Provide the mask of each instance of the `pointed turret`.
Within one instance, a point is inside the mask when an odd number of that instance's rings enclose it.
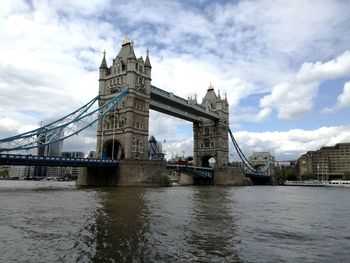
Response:
[[[215,105],[218,99],[218,98],[214,90],[214,88],[212,84],[210,82],[210,84],[204,97],[203,100],[202,104],[209,105],[213,106],[212,107],[212,108],[216,107],[213,105]]]
[[[145,72],[148,77],[151,78],[151,70],[152,68],[149,57],[149,50],[147,49],[146,53],[147,51],[147,53],[144,65],[145,69]]]
[[[126,37],[123,41],[122,47],[119,52],[117,56],[118,57],[123,61],[126,63],[128,59],[129,60],[137,60],[136,56],[134,52],[133,46],[133,42],[131,42],[129,38]]]
[[[100,69],[108,69],[108,68],[105,56],[106,52],[104,50],[103,54],[103,58],[100,66]]]
[[[224,99],[227,106],[228,106],[227,93],[225,93],[225,99]]]
[[[147,48],[147,54],[145,62],[145,67],[147,67],[152,68],[149,57],[149,51]]]

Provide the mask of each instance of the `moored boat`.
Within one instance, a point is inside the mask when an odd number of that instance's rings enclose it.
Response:
[[[330,181],[325,183],[325,186],[336,187],[350,187],[350,180],[332,180]]]

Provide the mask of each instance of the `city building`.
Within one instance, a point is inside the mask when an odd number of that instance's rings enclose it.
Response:
[[[163,160],[165,155],[162,151],[162,144],[158,141],[157,141],[153,135],[150,137],[148,141],[148,151],[149,159],[156,160]]]
[[[79,167],[62,167],[60,172],[61,176],[72,179],[76,179],[78,176],[79,171]],[[75,151],[71,152],[62,152],[62,157],[69,158],[84,158],[85,156],[83,152]],[[91,153],[89,154],[95,154],[93,153],[89,152]]]
[[[44,132],[38,135],[38,142],[37,155],[40,156],[53,156],[57,157],[61,156],[61,152],[63,147],[63,140],[59,141],[63,136],[63,129],[56,134],[50,138],[48,138],[48,135]],[[47,143],[52,141],[56,141],[56,142],[45,145]]]
[[[34,174],[34,166],[8,166],[8,177],[11,179],[16,178],[20,179],[20,178],[24,179],[25,178],[32,178]]]
[[[115,110],[108,113],[98,121],[97,135],[96,156],[100,158],[123,159],[148,159],[147,146],[149,123],[149,103],[151,91],[151,66],[148,51],[145,60],[142,56],[137,58],[134,51],[133,43],[130,39],[125,38],[118,54],[113,60],[113,64],[109,68],[104,54],[100,67],[99,88],[99,96],[100,94],[99,105],[102,105],[110,99],[110,95],[117,93],[127,87],[129,88],[128,95],[123,98],[121,102],[117,105]]]
[[[61,156],[61,152],[63,147],[63,142],[64,141],[60,140],[63,136],[63,130],[62,130],[58,132],[58,133],[51,137],[44,131],[38,135],[38,140],[37,155],[40,156],[48,156],[57,157]],[[58,167],[54,167],[36,166],[34,170],[34,177],[41,178],[49,176],[54,177],[61,173],[60,172],[61,169]],[[47,143],[52,141],[56,141],[56,142],[45,145]]]
[[[260,169],[268,165],[266,172],[267,174],[271,176],[274,172],[274,168],[275,158],[268,152],[255,152],[249,157],[249,161],[252,163],[255,168]]]
[[[333,146],[327,146],[323,147],[318,150],[314,151],[310,151],[303,155],[298,159],[298,171],[301,178],[306,177],[311,175],[320,180],[345,179],[350,173],[350,143],[340,143]]]

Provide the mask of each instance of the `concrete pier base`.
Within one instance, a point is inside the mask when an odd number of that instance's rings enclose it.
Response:
[[[178,182],[179,185],[192,185],[194,184],[194,180],[193,177],[183,173],[180,173],[179,179]]]
[[[80,168],[78,178],[76,182],[77,186],[170,186],[171,184],[170,179],[167,174],[166,168],[166,164],[164,161],[152,160],[119,160],[118,167],[113,169],[109,168],[89,167]]]
[[[119,174],[118,178],[117,185],[122,186],[170,186],[171,182],[166,169],[166,161],[150,160],[119,160]]]
[[[214,185],[231,186],[243,186],[252,185],[252,183],[250,179],[245,176],[244,171],[239,169],[222,168],[218,168],[213,170],[215,175],[214,178]]]

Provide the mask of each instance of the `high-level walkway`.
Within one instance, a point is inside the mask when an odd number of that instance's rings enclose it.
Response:
[[[194,122],[200,122],[201,117],[215,121],[219,120],[219,115],[215,112],[207,108],[200,105],[193,100],[187,100],[177,96],[172,93],[166,91],[158,88],[154,86],[151,86],[151,92],[150,109],[152,109],[175,117],[189,121]]]

